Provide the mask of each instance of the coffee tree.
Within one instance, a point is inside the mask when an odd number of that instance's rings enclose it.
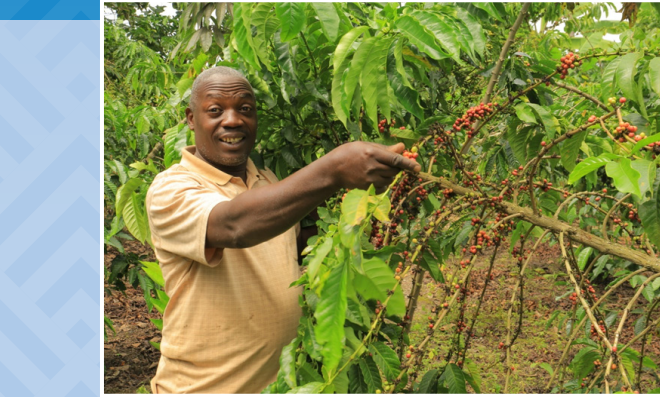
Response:
[[[179,44],[144,68],[158,83],[158,91],[132,85],[132,95],[156,96],[151,104],[125,110],[106,97],[106,112],[119,115],[109,123],[106,115],[106,135],[133,139],[142,132],[162,136],[162,142],[144,141],[143,159],[127,166],[106,158],[106,199],[115,206],[111,230],[118,233],[123,223],[138,240],[149,241],[143,197],[154,174],[178,161],[180,148],[193,142],[193,136],[181,119],[195,77],[208,66],[227,65],[244,71],[259,99],[259,129],[253,161],[283,178],[350,140],[407,144],[405,155],[423,166],[419,174],[402,173],[384,194],[358,190],[341,192],[319,209],[319,235],[309,240],[304,259],[305,273],[295,284],[304,288],[298,336],[281,352],[279,377],[266,391],[304,393],[481,392],[481,368],[469,355],[485,294],[502,257],[516,258],[506,283],[515,286],[506,306],[506,336],[492,344],[501,351],[499,364],[504,368],[503,391],[508,391],[515,368],[514,346],[523,329],[526,270],[539,244],[558,244],[561,253],[563,297],[571,309],[555,312],[549,320],[568,329],[559,361],[541,364],[548,372],[546,392],[647,392],[655,383],[642,381],[644,376],[657,377],[657,364],[647,356],[646,346],[658,338],[660,291],[660,176],[657,155],[660,151],[660,9],[654,4],[623,3],[626,22],[601,21],[608,9],[604,4],[570,3],[517,4],[317,3],[199,3],[180,7]],[[438,287],[424,337],[418,340],[409,335],[423,281],[428,275]],[[423,363],[438,328],[447,325],[453,335],[436,369],[426,370]],[[606,305],[625,285],[634,288],[634,294],[622,309]],[[480,291],[471,288],[476,261],[487,263],[487,277]],[[114,122],[129,113],[138,115],[135,124]],[[619,42],[605,40],[605,33],[619,34]],[[470,294],[477,294],[477,305],[465,305]],[[635,328],[632,337],[623,337],[623,328]],[[146,299],[167,298],[147,292]]]

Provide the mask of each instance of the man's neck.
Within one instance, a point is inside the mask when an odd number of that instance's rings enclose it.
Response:
[[[247,161],[241,164],[233,166],[224,165],[220,164],[216,164],[211,162],[202,156],[198,150],[195,150],[195,157],[196,157],[204,161],[219,170],[234,177],[237,177],[243,180],[243,181],[247,186]]]

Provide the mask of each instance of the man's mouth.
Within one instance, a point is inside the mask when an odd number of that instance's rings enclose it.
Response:
[[[227,143],[232,144],[236,144],[244,140],[246,138],[244,137],[236,137],[234,138],[220,138],[221,141]]]

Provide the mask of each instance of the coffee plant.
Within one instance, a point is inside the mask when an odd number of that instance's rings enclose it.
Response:
[[[198,3],[176,6],[177,39],[161,32],[161,48],[137,38],[136,23],[106,22],[106,41],[113,37],[112,75],[106,75],[105,156],[106,244],[122,250],[123,227],[139,242],[150,242],[144,199],[154,175],[179,161],[181,148],[195,142],[183,119],[193,80],[203,69],[221,64],[242,70],[253,86],[259,102],[259,130],[252,161],[284,178],[345,142],[361,140],[385,144],[406,143],[405,155],[421,164],[422,173],[401,173],[385,193],[357,190],[340,192],[317,211],[319,235],[310,239],[304,253],[304,274],[294,285],[303,287],[298,336],[283,349],[277,380],[264,391],[272,393],[457,393],[482,391],[481,371],[490,364],[504,369],[501,391],[509,392],[516,361],[514,346],[523,331],[527,271],[539,245],[558,245],[562,271],[552,276],[569,309],[555,311],[547,322],[566,329],[560,360],[544,363],[546,392],[658,392],[658,365],[648,356],[647,347],[658,342],[660,319],[660,170],[660,6],[650,3],[624,3],[624,22],[602,20],[609,10],[607,4],[571,3]],[[469,355],[487,289],[494,289],[493,269],[507,266],[506,334],[491,343],[501,353],[497,363],[479,363]],[[108,276],[142,285],[148,303],[162,311],[167,301],[156,264],[138,259]],[[423,337],[412,338],[411,328],[425,276],[437,286]],[[439,331],[452,335],[441,357],[428,347]],[[634,291],[624,307],[614,308],[606,303],[626,286]],[[476,262],[486,263],[486,278],[479,290],[472,287]],[[620,35],[617,43],[603,38],[606,33]],[[466,305],[468,295],[477,294],[476,305]],[[424,364],[433,358],[439,364],[429,371]],[[502,264],[504,258],[514,257],[514,266]]]

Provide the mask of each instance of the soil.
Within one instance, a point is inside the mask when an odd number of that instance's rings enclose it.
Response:
[[[160,332],[149,319],[158,319],[162,318],[155,308],[148,312],[143,293],[140,289],[136,289],[127,283],[127,289],[123,292],[110,290],[110,286],[105,284],[106,292],[104,299],[104,307],[105,315],[112,320],[116,335],[108,329],[108,340],[104,344],[104,393],[136,393],[141,387],[150,393],[151,389],[149,383],[155,373],[161,353],[148,342],[160,342]],[[154,253],[149,247],[133,241],[126,241],[124,244],[125,250],[145,257],[146,260],[155,261]],[[106,268],[110,266],[111,262],[119,254],[114,248],[110,248],[104,259]]]
[[[509,393],[542,393],[550,375],[540,364],[547,363],[554,368],[565,345],[566,335],[566,324],[558,324],[562,314],[548,324],[553,312],[572,313],[572,305],[568,298],[555,299],[569,290],[558,245],[541,244],[534,254],[525,275],[524,310],[521,333],[512,348],[514,372],[509,380]],[[150,392],[149,381],[155,374],[160,354],[148,341],[160,342],[160,331],[148,320],[162,318],[157,311],[148,312],[141,290],[128,286],[125,294],[115,291],[105,297],[105,313],[114,323],[116,334],[108,330],[108,341],[104,344],[105,393],[125,393]],[[485,292],[478,319],[474,328],[466,361],[475,363],[481,375],[481,393],[500,393],[505,382],[506,370],[502,361],[504,355],[497,345],[506,338],[506,308],[515,284],[517,265],[508,253],[508,247],[501,246],[492,273],[493,278]],[[434,306],[442,304],[443,288],[427,276],[420,295],[410,334],[411,344],[419,343],[427,334],[429,317]],[[454,333],[457,310],[453,310],[436,330],[427,347],[420,374],[445,364]],[[487,276],[489,251],[485,251],[476,264],[469,283],[465,308],[465,321],[469,327]],[[607,309],[622,309],[635,292],[627,283],[608,299]],[[126,251],[144,255],[153,262],[153,252],[139,243],[125,242]],[[660,373],[652,374],[646,373],[641,380],[644,391],[659,387]],[[660,345],[655,337],[645,348],[649,358],[660,365]],[[641,314],[631,313],[621,336],[624,342],[632,337],[634,324]],[[610,279],[593,283],[597,295],[601,296]],[[118,252],[111,248],[105,256],[105,263],[108,267]],[[449,276],[458,263],[450,261],[446,264],[445,277]],[[404,281],[404,291],[407,295],[411,288],[410,276]],[[635,308],[646,307],[646,298],[640,297]],[[569,362],[581,346],[574,346],[568,355]],[[639,342],[632,346],[639,352],[641,346]],[[565,378],[571,378],[568,370]]]

